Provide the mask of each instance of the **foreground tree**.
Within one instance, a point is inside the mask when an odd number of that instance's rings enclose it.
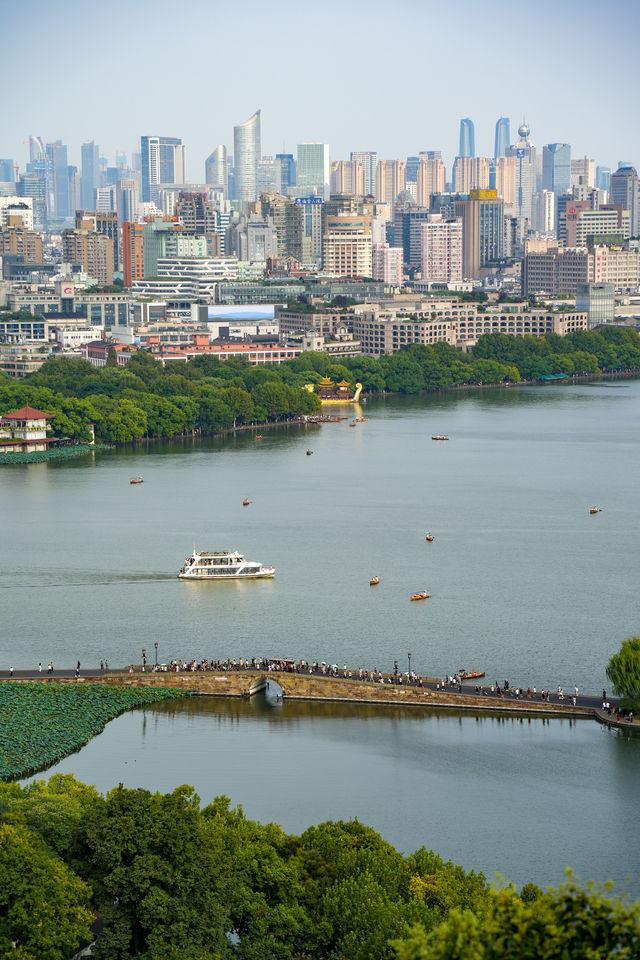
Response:
[[[592,884],[583,887],[571,877],[564,885],[527,902],[517,896],[513,887],[495,892],[485,912],[453,910],[445,921],[428,935],[423,928],[414,928],[409,938],[394,942],[397,960],[612,960],[636,960],[640,953],[640,903],[631,904],[613,895],[608,887],[599,888]]]
[[[616,694],[622,698],[622,706],[627,709],[640,710],[640,637],[626,638],[622,643],[620,651],[612,656],[606,668],[606,676],[613,685]]]
[[[66,960],[77,949],[82,939],[91,940],[89,927],[93,917],[87,907],[91,890],[57,858],[51,855],[42,841],[23,826],[5,823],[0,826],[0,957],[17,957],[21,960]]]

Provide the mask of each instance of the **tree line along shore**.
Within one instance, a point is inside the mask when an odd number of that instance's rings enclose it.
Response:
[[[91,423],[98,443],[123,444],[146,438],[169,438],[192,433],[213,434],[246,425],[293,420],[315,414],[321,407],[317,395],[306,388],[327,376],[336,382],[362,383],[365,394],[401,393],[410,394],[466,386],[499,384],[550,376],[573,377],[640,369],[640,334],[629,328],[603,327],[595,331],[577,331],[563,338],[552,333],[542,337],[514,337],[498,333],[483,335],[467,354],[444,342],[429,346],[414,344],[378,359],[362,356],[336,360],[325,353],[309,352],[284,363],[252,366],[245,360],[195,357],[185,364],[164,366],[150,354],[140,350],[123,368],[113,364],[99,369],[83,359],[51,358],[36,372],[17,382],[0,373],[0,412],[28,405],[52,414],[49,423],[53,436],[81,443],[91,441]]]

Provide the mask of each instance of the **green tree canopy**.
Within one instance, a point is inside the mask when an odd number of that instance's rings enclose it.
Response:
[[[634,637],[623,640],[620,650],[610,658],[606,671],[607,678],[613,685],[615,693],[623,699],[623,707],[640,711],[640,637]]]

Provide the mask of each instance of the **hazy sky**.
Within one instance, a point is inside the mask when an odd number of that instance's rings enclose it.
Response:
[[[3,42],[0,63],[0,157],[12,157],[24,168],[29,134],[67,143],[70,163],[79,163],[81,142],[94,139],[112,163],[116,149],[132,153],[142,133],[180,136],[186,145],[188,178],[202,183],[205,158],[220,141],[233,151],[233,126],[262,108],[262,153],[293,152],[298,141],[329,141],[332,159],[347,158],[351,149],[376,149],[382,158],[404,157],[428,149],[441,149],[448,166],[457,151],[459,118],[469,116],[475,121],[477,155],[492,155],[495,120],[502,115],[511,117],[512,141],[524,114],[536,146],[555,141],[571,143],[573,157],[586,155],[614,169],[620,159],[640,164],[637,57],[640,4],[637,0],[539,0],[523,4],[508,0],[459,0],[454,4],[431,0],[296,0],[236,0],[232,4],[213,0],[114,0],[106,4],[89,0],[0,0]]]

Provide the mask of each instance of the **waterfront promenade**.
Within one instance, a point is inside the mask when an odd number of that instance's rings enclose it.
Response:
[[[486,684],[485,678],[460,683],[455,680],[364,671],[357,671],[325,665],[317,666],[302,662],[284,670],[280,665],[286,661],[229,661],[212,664],[180,663],[161,667],[133,665],[122,668],[55,669],[50,672],[44,666],[42,671],[0,671],[0,680],[120,684],[140,686],[169,686],[207,696],[230,697],[248,697],[255,693],[282,691],[282,697],[290,700],[329,701],[426,707],[431,709],[480,711],[568,718],[594,718],[609,725],[629,730],[640,728],[640,724],[615,719],[616,700],[609,697],[612,713],[602,709],[603,698],[572,693],[508,686],[505,690],[505,681]]]

